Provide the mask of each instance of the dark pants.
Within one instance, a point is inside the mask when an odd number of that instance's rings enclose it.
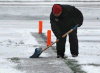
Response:
[[[75,54],[78,55],[78,42],[77,33],[77,29],[76,29],[70,33],[69,36],[70,50],[71,54]],[[56,44],[57,54],[60,55],[64,55],[66,43],[66,37],[68,36],[64,37],[61,41],[60,39]]]

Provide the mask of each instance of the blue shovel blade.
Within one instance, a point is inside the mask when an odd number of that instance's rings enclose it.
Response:
[[[31,57],[30,55],[30,58],[38,58],[39,56],[42,52],[42,48],[36,48],[34,53]]]

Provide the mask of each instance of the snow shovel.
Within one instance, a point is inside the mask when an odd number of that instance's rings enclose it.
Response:
[[[54,44],[60,40],[58,38],[56,41],[43,50],[41,49],[43,48],[36,48],[34,53],[31,57],[30,55],[30,58],[38,58],[41,53],[50,47]],[[78,27],[78,25],[76,25],[76,26],[63,35],[62,38],[63,38],[68,34],[70,33]]]

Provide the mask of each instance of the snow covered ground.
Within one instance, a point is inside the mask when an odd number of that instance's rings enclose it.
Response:
[[[30,32],[33,32],[38,33],[38,24],[37,25],[38,21],[35,25],[35,21],[31,21],[32,22],[34,22],[34,24],[30,23],[31,24],[28,24],[30,21],[23,21],[23,23],[21,26],[20,20],[16,21],[17,20],[4,20],[6,21],[2,21],[1,20],[2,24],[0,24],[0,67],[1,65],[0,69],[0,73],[7,73],[5,72],[12,73],[25,73],[21,71],[17,71],[17,70],[13,68],[18,64],[11,62],[9,62],[11,61],[6,58],[10,58],[16,57],[21,58],[29,58],[29,56],[31,56],[34,52],[35,48],[37,48],[42,44],[38,44],[38,43],[34,37],[32,36]],[[40,56],[46,57],[48,55],[44,53]],[[18,23],[14,25],[15,22],[19,22]],[[36,26],[37,28],[35,28]],[[27,27],[28,26],[30,27]]]
[[[1,25],[0,30],[0,73],[7,73],[5,72],[12,73],[20,73],[20,72],[13,68],[11,68],[15,66],[16,64],[13,63],[8,61],[6,58],[18,57],[22,57],[27,58],[31,55],[33,54],[34,50],[36,47],[37,46],[39,46],[38,42],[36,41],[34,37],[31,36],[30,31],[31,30],[24,29],[20,29],[6,28],[2,28],[1,24],[0,27]]]
[[[0,0],[1,1],[44,1],[42,2],[47,1],[54,1],[52,2],[59,1],[100,1],[98,0]]]
[[[43,33],[47,34],[47,30],[51,29],[50,27],[49,18],[49,14],[51,10],[50,7],[41,7],[41,10],[40,7],[35,7],[37,8],[30,6],[32,7],[22,6],[18,6],[14,7],[10,6],[3,6],[1,7],[0,8],[0,73],[6,73],[4,72],[13,73],[26,73],[23,71],[24,72],[15,69],[16,63],[13,63],[11,62],[7,59],[6,58],[18,57],[29,58],[29,56],[33,54],[35,48],[38,47],[39,47],[39,45],[35,38],[29,33],[32,32],[38,33],[38,22],[39,20],[43,20]],[[78,61],[78,64],[80,64],[82,69],[88,73],[100,73],[100,44],[99,46],[100,40],[100,34],[99,36],[100,30],[100,21],[99,21],[95,18],[99,18],[100,10],[99,8],[93,8],[87,7],[89,8],[80,7],[85,17],[85,20],[82,27],[80,27],[78,31],[79,45],[79,57],[75,58],[72,58],[70,53],[69,44],[67,40],[66,46],[66,50],[65,54],[69,56],[67,57],[70,59],[74,59]],[[52,34],[52,41],[55,41],[55,37],[53,33]],[[41,56],[45,57],[46,55],[45,53],[41,55]],[[88,22],[87,20],[88,18]],[[48,9],[50,10],[47,10]],[[43,17],[40,17],[41,16]]]

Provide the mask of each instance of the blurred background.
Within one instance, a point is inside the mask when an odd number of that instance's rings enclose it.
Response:
[[[54,1],[52,2],[59,1],[77,1],[75,2],[80,1],[87,1],[85,2],[91,1],[89,2],[94,1],[100,1],[100,0],[0,0],[1,1],[47,1],[45,2],[50,1]]]
[[[53,4],[57,3],[60,4],[66,4],[74,6],[81,10],[84,16],[84,19],[87,20],[96,20],[96,21],[100,20],[100,2],[99,2],[100,0],[0,0],[0,20],[48,20],[49,18],[49,17]]]

